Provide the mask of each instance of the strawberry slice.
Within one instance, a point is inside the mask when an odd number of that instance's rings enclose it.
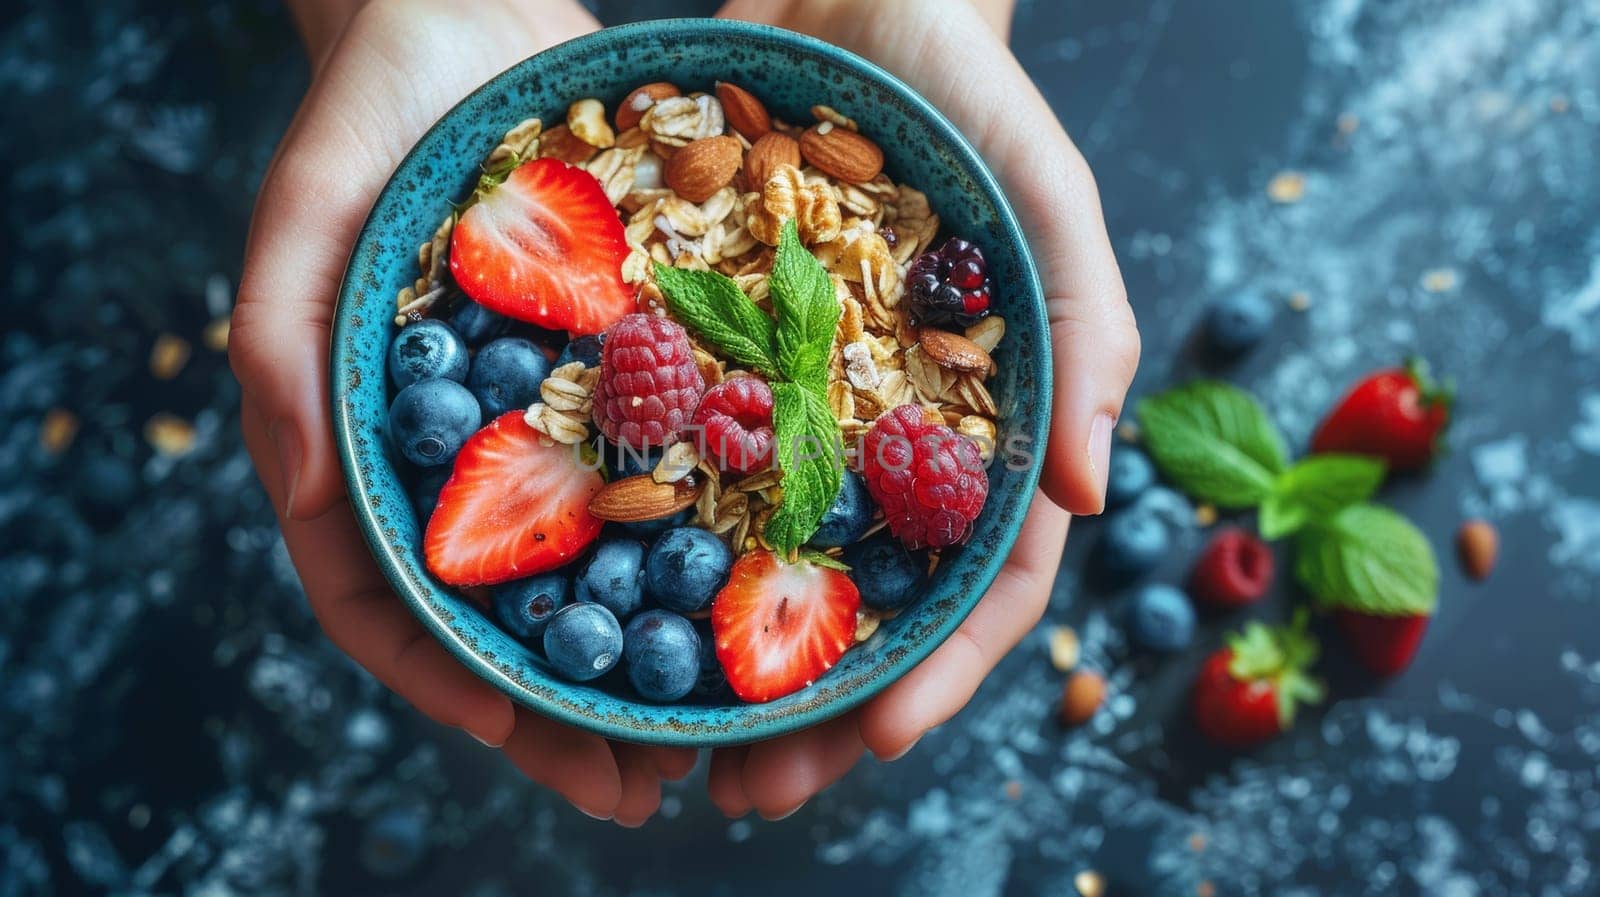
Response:
[[[629,252],[619,216],[593,175],[558,160],[546,158],[519,165],[497,185],[489,175],[480,184],[477,201],[460,216],[451,238],[451,272],[464,293],[489,309],[542,327],[579,334],[597,334],[636,307],[635,291],[622,281],[621,266]]]
[[[734,692],[745,701],[766,702],[801,690],[830,668],[854,642],[860,598],[856,586],[844,572],[803,558],[793,563],[784,562],[768,550],[748,552],[733,565],[728,582],[713,600],[712,621],[717,657]]]
[[[426,567],[443,581],[456,586],[491,585],[551,570],[571,560],[598,536],[603,522],[588,512],[589,501],[604,485],[598,470],[586,469],[572,446],[542,443],[540,434],[527,424],[520,410],[502,415],[470,437],[457,456],[451,476],[442,488],[424,537]]]

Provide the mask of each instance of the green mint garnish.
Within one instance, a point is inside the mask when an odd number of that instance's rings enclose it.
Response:
[[[1260,506],[1258,524],[1262,537],[1275,540],[1291,534],[1314,521],[1326,519],[1344,507],[1365,501],[1372,496],[1384,479],[1387,465],[1379,458],[1342,454],[1327,454],[1308,457],[1292,466],[1277,478],[1272,490]]]
[[[772,303],[777,316],[776,339],[778,365],[786,379],[825,394],[829,355],[842,309],[827,271],[801,243],[794,220],[789,219],[783,225],[770,280]]]
[[[717,272],[674,268],[657,263],[655,267],[656,281],[672,314],[718,351],[734,361],[770,377],[778,374],[773,320],[751,301],[733,280]]]
[[[1298,581],[1327,607],[1343,608],[1380,616],[1431,615],[1437,603],[1438,569],[1432,549],[1425,536],[1414,525],[1389,508],[1371,504],[1354,504],[1301,530],[1296,540],[1295,574]]]
[[[774,395],[774,435],[782,477],[783,499],[767,522],[764,534],[769,545],[790,556],[813,535],[842,485],[842,467],[837,423],[825,400],[829,358],[841,309],[827,271],[801,243],[793,219],[783,225],[770,280],[770,291],[776,322],[750,301],[732,280],[718,273],[687,270],[656,264],[656,280],[672,314],[720,353],[765,375],[771,383]]]
[[[1137,408],[1145,447],[1161,471],[1181,490],[1195,498],[1225,508],[1243,508],[1259,504],[1272,494],[1276,479],[1286,466],[1283,438],[1254,399],[1238,388],[1214,381],[1197,381],[1142,401]]]

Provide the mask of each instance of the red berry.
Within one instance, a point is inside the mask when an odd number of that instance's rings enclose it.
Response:
[[[1224,528],[1216,534],[1201,555],[1191,574],[1190,589],[1195,598],[1208,605],[1223,608],[1234,608],[1252,603],[1263,597],[1274,579],[1275,561],[1269,546],[1255,536],[1239,528]]]
[[[599,534],[603,522],[589,513],[588,503],[605,484],[598,472],[582,464],[572,446],[550,444],[525,421],[521,410],[502,415],[473,435],[457,455],[451,476],[441,489],[424,537],[424,553],[428,569],[446,583],[458,586],[495,584],[556,569],[582,552]]]
[[[1324,694],[1323,686],[1305,672],[1318,656],[1318,643],[1306,630],[1307,616],[1302,611],[1289,627],[1270,627],[1253,620],[1242,632],[1228,636],[1227,646],[1213,653],[1203,665],[1190,695],[1197,728],[1212,741],[1231,747],[1249,747],[1265,741],[1290,728],[1299,705],[1319,702]]]
[[[1379,676],[1392,676],[1406,668],[1411,662],[1419,647],[1431,614],[1388,616],[1369,614],[1349,609],[1338,609],[1335,619],[1352,652],[1364,668]]]
[[[1450,420],[1452,396],[1448,388],[1435,385],[1428,376],[1425,364],[1413,360],[1404,367],[1376,371],[1354,385],[1319,427],[1311,442],[1314,453],[1343,452],[1381,456],[1393,470],[1413,470],[1424,466],[1437,452],[1442,435]]]
[[[493,311],[546,328],[580,334],[596,334],[636,307],[636,291],[621,279],[621,265],[629,252],[620,218],[595,178],[584,171],[554,159],[539,159],[519,166],[497,185],[485,180],[475,203],[460,215],[450,241],[450,268],[455,281],[469,297]]]
[[[835,664],[854,642],[860,598],[856,586],[846,573],[802,559],[788,564],[769,551],[759,550],[746,553],[733,566],[726,584],[713,600],[712,618],[716,655],[730,686],[741,699],[753,702],[771,701],[806,687]]]
[[[938,250],[926,252],[916,258],[909,269],[906,282],[912,316],[915,323],[946,323],[971,324],[989,312],[990,294],[986,263],[980,250],[972,244],[959,238],[951,238]]]
[[[719,462],[720,468],[746,474],[771,464],[773,433],[772,425],[773,397],[769,385],[759,378],[741,376],[727,380],[711,388],[702,396],[693,421],[700,428],[703,451]]]
[[[987,497],[988,482],[976,444],[942,424],[928,420],[921,405],[907,404],[893,409],[878,418],[863,440],[860,461],[869,492],[885,513],[889,529],[906,548],[944,547],[965,541]]]
[[[665,318],[647,314],[630,314],[618,321],[608,332],[602,351],[600,377],[595,390],[593,406],[594,421],[609,441],[637,450],[662,447],[675,441],[692,418],[704,389],[704,380],[695,361],[689,339],[682,326]]]

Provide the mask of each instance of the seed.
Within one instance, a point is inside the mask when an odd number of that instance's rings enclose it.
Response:
[[[1475,519],[1463,523],[1457,532],[1457,546],[1461,562],[1468,575],[1479,581],[1486,579],[1497,561],[1499,537],[1496,528],[1487,520]]]
[[[1062,724],[1069,727],[1079,726],[1091,719],[1104,700],[1106,688],[1105,680],[1099,673],[1085,669],[1080,669],[1068,678],[1063,690],[1059,711],[1059,717]]]
[[[1080,657],[1080,643],[1075,630],[1067,626],[1055,626],[1049,631],[1049,651],[1052,665],[1059,672],[1068,673],[1076,667]]]

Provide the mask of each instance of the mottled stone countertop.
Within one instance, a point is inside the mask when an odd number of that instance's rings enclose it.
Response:
[[[1044,626],[1002,664],[965,712],[893,766],[870,763],[780,824],[726,821],[703,799],[703,774],[668,790],[661,818],[635,834],[579,818],[464,736],[436,728],[390,697],[322,639],[306,608],[233,426],[237,392],[208,324],[229,312],[254,187],[304,85],[304,62],[276,2],[21,4],[0,23],[0,174],[5,180],[7,315],[0,355],[0,895],[82,894],[748,894],[1067,895],[1077,874],[1097,869],[1112,895],[1596,894],[1600,815],[1600,167],[1600,7],[1591,0],[1024,1],[1015,48],[1093,164],[1146,344],[1138,394],[1205,371],[1189,349],[1192,326],[1208,297],[1251,288],[1286,302],[1271,341],[1228,377],[1258,392],[1298,445],[1341,386],[1360,371],[1417,350],[1454,376],[1462,396],[1449,454],[1431,475],[1388,487],[1385,497],[1419,520],[1445,558],[1442,609],[1413,668],[1380,687],[1329,661],[1334,698],[1265,750],[1237,759],[1201,747],[1184,719],[1184,688],[1202,654],[1234,620],[1207,620],[1194,651],[1160,663],[1131,657],[1113,620],[1121,596],[1084,587],[1078,574],[1099,522],[1082,521],[1067,548],[1046,624],[1074,626],[1111,685],[1107,709],[1086,729],[1064,734],[1050,720],[1061,677],[1047,662]],[[1448,557],[1450,535],[1463,517],[1482,515],[1501,527],[1504,559],[1487,585],[1469,585]],[[1175,581],[1202,535],[1181,497],[1161,495],[1183,549],[1158,576]],[[606,3],[605,20],[705,10],[707,4]],[[179,350],[178,336],[193,352],[166,381],[149,372],[153,346],[172,364]],[[1297,202],[1274,202],[1266,186],[1285,171],[1301,177]],[[1263,614],[1286,614],[1286,591]]]

